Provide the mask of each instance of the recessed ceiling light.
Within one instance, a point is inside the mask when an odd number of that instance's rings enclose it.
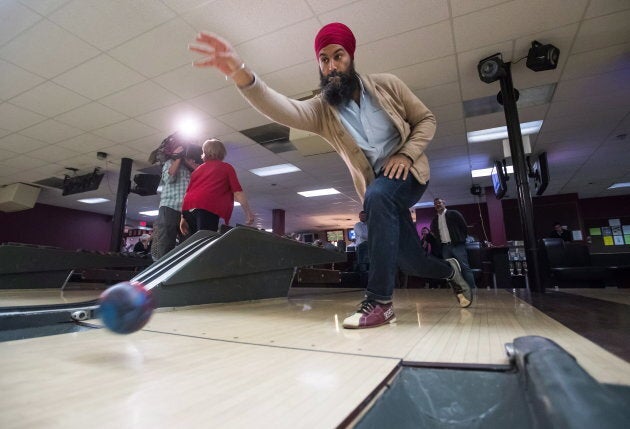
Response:
[[[305,197],[312,197],[328,195],[339,194],[340,192],[333,188],[325,188],[327,189],[323,189],[308,191],[299,192],[297,193]]]
[[[433,202],[423,202],[421,203],[417,203],[412,207],[414,208],[431,207],[435,206]]]
[[[248,170],[252,173],[262,177],[283,174],[291,173],[292,172],[301,171],[299,168],[292,164],[288,163],[286,164],[282,164],[265,167]]]
[[[151,211],[147,211],[139,212],[139,214],[149,216],[158,216],[159,210],[149,210]]]
[[[467,134],[468,143],[475,143],[496,140],[500,140],[508,138],[507,126],[469,132]],[[540,120],[520,124],[521,132],[522,135],[526,135],[538,133],[544,121]]]
[[[234,202],[233,206],[236,207],[241,206],[241,204],[239,202],[235,201]]]
[[[102,203],[110,201],[110,200],[103,198],[88,198],[84,199],[81,199],[77,201],[80,202],[88,204],[95,204]]]
[[[488,168],[473,170],[471,172],[472,177],[483,177],[490,176],[492,172],[493,168],[493,167]],[[509,165],[506,168],[508,174],[512,174],[513,172],[513,166]]]
[[[615,189],[619,188],[630,187],[630,182],[620,182],[618,183],[613,184],[607,189]]]

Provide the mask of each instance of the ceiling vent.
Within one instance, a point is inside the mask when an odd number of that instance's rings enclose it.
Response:
[[[297,150],[289,140],[289,128],[275,123],[271,123],[265,125],[240,131],[244,135],[253,140],[262,146],[274,153],[280,153]]]

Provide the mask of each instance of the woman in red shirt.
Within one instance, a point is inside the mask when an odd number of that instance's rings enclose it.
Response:
[[[204,142],[202,158],[204,162],[192,172],[190,182],[183,200],[180,228],[184,235],[201,230],[207,230],[218,231],[219,218],[223,218],[228,225],[233,210],[234,200],[238,201],[245,212],[247,225],[251,225],[254,220],[254,215],[250,208],[246,197],[238,180],[235,170],[230,164],[222,162],[226,155],[226,148],[219,139],[211,139]]]

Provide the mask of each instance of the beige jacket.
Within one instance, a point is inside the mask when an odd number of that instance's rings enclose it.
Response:
[[[256,75],[254,83],[244,88],[238,88],[254,108],[273,121],[289,127],[312,132],[321,136],[335,149],[347,165],[359,197],[363,200],[367,186],[373,181],[375,177],[372,167],[360,148],[339,120],[338,112],[319,96],[303,101],[290,99],[270,88]],[[429,180],[430,174],[429,164],[425,151],[435,132],[436,126],[435,117],[400,79],[390,74],[374,74],[361,76],[365,89],[375,98],[391,119],[401,135],[401,143],[389,156],[397,153],[407,155],[413,162],[411,173],[423,185]]]

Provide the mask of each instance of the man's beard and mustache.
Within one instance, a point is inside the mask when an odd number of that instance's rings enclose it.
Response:
[[[320,86],[323,99],[329,104],[333,106],[337,106],[346,103],[353,98],[354,93],[359,87],[359,79],[352,63],[348,71],[344,73],[343,72],[333,71],[326,76],[324,76],[320,69]]]

